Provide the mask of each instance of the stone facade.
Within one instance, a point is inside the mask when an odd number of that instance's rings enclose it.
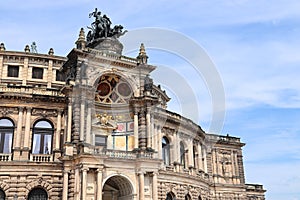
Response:
[[[85,34],[82,28],[74,49],[65,57],[55,56],[52,48],[47,54],[31,53],[27,47],[24,52],[7,51],[2,43],[0,49],[0,129],[1,133],[0,148],[0,199],[50,199],[77,200],[81,199],[92,200],[125,200],[129,199],[150,200],[180,199],[207,200],[231,200],[264,199],[265,191],[261,185],[245,183],[242,150],[243,144],[237,137],[208,134],[192,121],[180,115],[167,110],[167,103],[170,99],[160,87],[153,84],[150,74],[156,67],[148,64],[145,48],[141,45],[140,52],[136,59],[122,56],[122,46],[116,38],[102,39],[97,45],[93,44],[93,48],[86,46]]]

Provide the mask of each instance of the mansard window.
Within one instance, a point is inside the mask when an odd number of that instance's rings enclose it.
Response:
[[[60,72],[62,71],[56,70],[56,81],[60,81],[64,82],[66,80],[64,74],[65,73]]]
[[[13,137],[14,127],[14,125],[11,120],[3,118],[4,119],[0,119],[0,153],[11,153]]]
[[[162,155],[164,162],[164,164],[169,165],[170,165],[170,144],[168,138],[164,136],[162,139]]]
[[[47,192],[44,189],[40,188],[36,188],[31,191],[30,192],[28,196],[28,200],[48,200],[48,196]]]
[[[36,67],[32,67],[32,78],[35,79],[43,79],[43,68]]]
[[[185,168],[186,168],[185,155],[185,148],[183,142],[180,142],[180,164]]]
[[[4,191],[1,189],[0,190],[0,200],[5,200],[6,196]]]
[[[7,78],[8,77],[19,77],[19,66],[13,66],[9,65],[8,68]]]
[[[122,103],[120,104],[128,103],[130,98],[132,94],[132,90],[130,85],[123,79],[119,76],[114,74],[109,74],[111,75],[104,75],[100,77],[97,87],[97,91],[95,97],[95,101],[107,104],[109,104]]]
[[[51,154],[52,148],[52,142],[53,134],[54,130],[52,124],[51,125],[48,121],[42,120],[41,120],[36,123],[35,124],[33,128],[33,134],[32,149],[32,153],[35,154]]]
[[[95,136],[95,146],[106,146],[107,144],[107,137],[106,136],[96,135]]]

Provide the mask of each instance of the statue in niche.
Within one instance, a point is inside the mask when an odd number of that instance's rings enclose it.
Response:
[[[147,75],[144,80],[144,90],[147,91],[151,92],[153,88],[153,79],[150,78],[149,75]]]

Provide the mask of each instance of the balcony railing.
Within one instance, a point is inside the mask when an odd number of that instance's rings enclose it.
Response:
[[[0,154],[0,161],[11,161],[11,154]]]
[[[153,159],[153,153],[151,152],[142,152],[144,153],[139,152],[125,151],[115,150],[101,149],[95,148],[94,150],[94,154],[97,155],[102,156],[106,156],[111,158],[126,159],[135,159],[139,158],[146,159]]]
[[[53,160],[53,155],[51,154],[31,154],[30,157],[30,161],[37,162],[52,162]]]

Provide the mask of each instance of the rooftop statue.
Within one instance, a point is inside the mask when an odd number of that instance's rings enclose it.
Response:
[[[89,26],[86,28],[90,29],[87,35],[87,42],[90,43],[97,39],[102,38],[114,38],[114,39],[118,38],[126,33],[128,31],[124,31],[123,33],[123,26],[119,25],[115,25],[112,29],[111,27],[111,23],[112,24],[109,18],[105,15],[101,16],[101,12],[96,8],[94,9],[96,10],[89,14],[89,18],[94,17],[95,19],[95,21],[91,24],[90,28]]]

